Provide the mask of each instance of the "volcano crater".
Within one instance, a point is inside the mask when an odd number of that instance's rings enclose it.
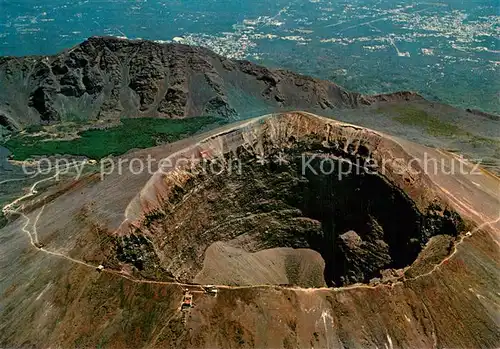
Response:
[[[453,242],[464,227],[460,216],[438,200],[414,200],[403,189],[393,173],[385,174],[382,168],[370,165],[374,149],[369,143],[353,148],[338,139],[326,142],[321,136],[315,135],[299,139],[289,137],[279,145],[264,138],[258,151],[243,144],[220,156],[200,159],[194,167],[180,169],[163,177],[162,185],[169,187],[161,201],[161,205],[145,215],[140,228],[135,228],[133,236],[146,236],[150,248],[136,248],[142,244],[131,245],[122,237],[120,247],[120,261],[134,264],[129,255],[139,255],[148,249],[155,258],[155,263],[168,272],[174,280],[187,283],[237,285],[284,284],[305,287],[344,286],[352,284],[392,281],[403,278],[408,270],[425,268],[413,268],[421,252],[433,238],[441,243],[426,257],[436,263],[436,257],[431,254],[440,254],[439,259],[450,252]],[[145,256],[136,268],[148,269]],[[422,192],[429,190],[420,184]]]

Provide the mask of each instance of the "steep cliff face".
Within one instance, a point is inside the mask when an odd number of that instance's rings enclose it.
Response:
[[[291,114],[255,122],[245,130],[217,136],[197,151],[211,158],[192,159],[186,170],[173,171],[165,176],[155,176],[143,195],[156,200],[143,199],[144,218],[132,226],[134,234],[149,236],[157,251],[160,264],[177,279],[187,283],[201,280],[209,284],[247,285],[252,283],[345,286],[350,284],[376,282],[397,270],[403,276],[403,270],[411,265],[432,237],[445,235],[448,242],[456,238],[465,228],[465,224],[457,213],[427,187],[428,177],[414,168],[396,165],[402,158],[391,159],[396,154],[407,156],[397,143],[386,141],[378,134],[351,126],[338,124],[306,114]],[[311,249],[319,253],[324,261],[314,255],[302,256],[302,263],[294,268],[273,269],[273,277],[264,273],[264,266],[275,264],[281,258],[295,258],[289,254],[281,254],[283,248]],[[238,269],[250,259],[256,259],[250,272],[259,274],[246,278]],[[322,279],[314,272],[311,276],[315,281],[300,277],[303,269],[322,269]],[[222,273],[216,259],[226,260]],[[128,234],[126,229],[123,233],[126,242]],[[287,265],[284,259],[280,265]]]
[[[0,111],[7,116],[2,117],[2,124],[15,119],[19,124],[48,123],[78,119],[82,120],[111,119],[121,117],[152,117],[175,118],[204,115],[219,115],[230,119],[289,109],[332,110],[339,108],[351,108],[380,101],[417,100],[422,98],[414,93],[406,92],[389,95],[365,96],[347,91],[331,82],[315,79],[288,71],[268,69],[246,61],[236,61],[224,58],[207,49],[176,44],[160,44],[148,41],[132,41],[108,37],[94,37],[58,55],[45,57],[1,58],[0,63]]]

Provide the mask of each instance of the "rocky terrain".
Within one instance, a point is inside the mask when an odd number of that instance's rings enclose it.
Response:
[[[176,279],[188,283],[202,278],[206,284],[221,284],[220,276],[231,285],[241,285],[236,279],[232,280],[230,269],[241,270],[240,264],[245,265],[247,256],[266,250],[292,247],[297,255],[303,249],[314,249],[323,257],[286,255],[284,265],[292,258],[302,261],[298,266],[285,268],[286,277],[276,274],[276,281],[268,277],[257,283],[343,286],[382,277],[385,269],[403,269],[411,264],[431,237],[443,235],[455,237],[465,229],[465,224],[457,213],[438,199],[430,197],[420,178],[409,172],[396,179],[376,167],[370,168],[363,165],[375,161],[380,164],[387,160],[382,153],[381,139],[374,134],[354,128],[329,129],[320,122],[300,115],[298,121],[279,120],[275,128],[252,130],[231,136],[238,145],[220,146],[209,151],[218,163],[208,161],[188,171],[176,171],[157,183],[150,184],[155,192],[148,195],[157,198],[163,192],[172,193],[158,203],[142,202],[149,210],[144,221],[138,225],[134,223],[133,231],[150,237],[157,251],[169,251],[159,254],[160,264],[169,270]],[[311,283],[308,279],[301,282],[297,274],[305,266],[325,271],[323,278]],[[419,191],[419,205],[401,189]],[[219,268],[209,267],[218,260],[225,261],[225,274]],[[260,261],[251,261],[252,274],[259,272]],[[350,170],[351,163],[360,163],[360,167]],[[215,176],[209,171],[216,166],[219,174]],[[310,272],[311,279],[318,280],[314,272]],[[262,272],[270,269],[267,265],[261,267]],[[250,152],[246,141],[259,143],[250,145]],[[396,180],[405,181],[399,188]],[[222,154],[223,147],[230,155]],[[163,182],[172,185],[162,188]]]
[[[132,41],[109,37],[92,37],[86,41],[55,56],[39,57],[0,57],[0,124],[9,129],[17,129],[32,124],[45,124],[78,120],[109,120],[127,117],[181,118],[190,116],[215,115],[233,119],[258,115],[278,110],[296,109],[325,111],[371,104],[378,101],[418,100],[423,98],[413,92],[403,92],[390,95],[367,96],[347,91],[333,83],[304,76],[285,70],[268,69],[247,61],[238,61],[224,58],[205,48],[174,44],[160,44],[143,40]]]
[[[95,37],[57,55],[46,57],[0,57],[0,128],[15,132],[32,125],[46,125],[43,131],[68,122],[99,123],[103,130],[123,123],[123,118],[182,118],[214,114],[234,123],[178,141],[105,159],[117,163],[153,159],[153,171],[110,171],[102,178],[98,168],[90,166],[77,179],[75,169],[30,177],[22,175],[21,162],[7,161],[8,151],[1,148],[0,197],[7,205],[0,216],[0,347],[33,348],[60,347],[155,348],[496,348],[500,346],[498,281],[500,229],[499,169],[498,117],[476,110],[462,110],[427,100],[412,92],[368,96],[346,90],[336,84],[277,69],[270,69],[245,61],[229,60],[201,47]],[[194,307],[182,308],[185,293],[193,295]],[[42,143],[36,130],[32,134],[26,131],[16,133]],[[294,109],[313,111],[332,119]],[[82,136],[74,129],[71,138]],[[161,166],[162,160],[174,165]]]
[[[90,128],[104,129],[117,126],[125,118],[180,118],[209,115],[228,122],[280,111],[304,110],[378,130],[423,144],[460,152],[467,157],[498,173],[500,166],[500,149],[498,116],[471,109],[462,110],[443,104],[423,99],[418,93],[406,92],[369,96],[349,91],[331,82],[300,75],[290,71],[262,67],[250,62],[227,59],[205,48],[174,44],[161,44],[143,40],[128,40],[110,37],[93,37],[78,45],[53,56],[0,57],[0,142],[21,130],[32,130],[36,142],[37,132],[45,124],[45,138],[61,140],[78,138],[78,132]],[[0,147],[0,159],[6,153]],[[0,182],[4,174],[0,166]]]
[[[292,112],[264,116],[230,125],[182,141],[126,154],[122,159],[164,159],[180,165],[156,168],[155,174],[114,171],[101,181],[98,174],[86,174],[82,179],[57,182],[40,192],[32,188],[25,197],[4,209],[10,221],[1,231],[0,345],[5,347],[220,348],[497,348],[500,344],[498,313],[498,251],[500,227],[499,178],[450,152],[428,147],[376,131],[306,113]],[[181,308],[185,289],[193,295],[194,308]],[[463,163],[464,171],[450,173],[454,161]],[[432,168],[424,169],[422,163],[413,159],[431,159]],[[206,284],[216,285],[217,295],[205,291]],[[322,172],[326,160],[339,165]],[[301,171],[304,159],[309,165],[306,172]]]

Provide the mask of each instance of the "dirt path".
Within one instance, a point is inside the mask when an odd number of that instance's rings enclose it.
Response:
[[[83,261],[75,259],[64,254],[41,247],[38,241],[37,231],[36,227],[45,207],[43,206],[33,222],[33,227],[31,232],[27,229],[32,221],[22,211],[23,205],[17,206],[20,202],[36,195],[37,191],[36,189],[39,184],[46,182],[58,177],[62,170],[66,170],[70,167],[82,164],[82,162],[74,163],[62,169],[57,169],[54,175],[38,181],[31,186],[28,193],[18,198],[9,204],[4,206],[2,210],[4,214],[20,215],[26,221],[21,229],[28,237],[31,245],[38,250],[49,255],[65,259],[74,263],[96,270],[97,266]],[[417,276],[413,278],[406,279],[389,284],[379,284],[374,286],[366,285],[354,285],[336,288],[313,288],[287,287],[267,284],[259,285],[236,286],[220,285],[213,285],[220,289],[238,289],[261,288],[276,288],[308,292],[314,292],[322,290],[344,291],[355,289],[375,289],[385,287],[390,288],[408,281],[416,280],[431,274],[448,261],[456,254],[460,245],[468,238],[478,231],[486,227],[500,222],[500,215],[494,220],[486,222],[480,225],[473,230],[464,234],[454,246],[452,253],[435,266],[428,272]],[[159,281],[139,279],[133,277],[120,271],[108,269],[104,269],[103,272],[119,276],[135,283],[163,285],[173,285],[188,289],[191,292],[204,293],[204,285],[189,284],[177,282]],[[244,219],[249,217],[238,218]]]

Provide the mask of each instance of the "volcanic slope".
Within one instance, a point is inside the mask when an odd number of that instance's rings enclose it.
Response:
[[[498,250],[500,225],[498,189],[499,179],[450,153],[426,147],[371,130],[306,113],[295,112],[259,117],[176,143],[124,155],[124,159],[154,157],[179,166],[162,168],[153,175],[112,172],[101,181],[98,174],[84,177],[78,181],[58,183],[43,193],[34,193],[9,208],[12,221],[1,231],[2,279],[0,342],[3,346],[154,347],[196,348],[208,347],[361,348],[498,347]],[[181,312],[182,291],[187,287],[194,296],[195,307]],[[206,294],[198,284],[217,284],[219,291],[216,297]],[[461,172],[448,171],[456,160],[463,164]],[[417,159],[432,159],[425,172]],[[45,244],[41,250],[33,246],[29,237]],[[101,263],[106,267],[100,274],[94,268]]]
[[[15,155],[24,142],[32,146],[50,140],[45,155],[52,155],[53,141],[76,139],[80,143],[86,137],[77,132],[94,128],[107,128],[120,124],[120,119],[133,118],[178,118],[208,116],[220,118],[219,122],[232,121],[273,112],[304,110],[324,115],[412,140],[418,143],[459,151],[470,159],[475,159],[494,171],[499,172],[500,146],[498,116],[474,110],[462,110],[434,101],[425,100],[418,93],[405,91],[379,95],[365,95],[344,89],[333,82],[302,75],[287,70],[267,68],[248,61],[232,60],[218,55],[208,49],[177,44],[162,44],[144,40],[129,40],[110,37],[92,37],[78,45],[52,56],[0,57],[0,135],[11,135],[9,144],[3,144]],[[0,177],[10,178],[9,172],[3,170],[2,161],[4,151],[0,151]],[[61,152],[70,152],[69,148],[62,147]],[[161,141],[162,137],[155,137],[155,141]],[[116,153],[116,149],[111,149],[109,153]],[[121,125],[131,124],[130,120]]]
[[[378,101],[395,101],[422,100],[421,96],[411,92],[403,92],[378,96],[366,96],[346,90],[334,83],[297,74],[287,70],[269,69],[247,61],[236,61],[218,55],[208,49],[177,44],[161,44],[144,40],[127,40],[110,37],[93,37],[76,46],[53,56],[0,57],[0,83],[3,87],[0,93],[0,125],[11,130],[20,129],[28,125],[78,121],[113,120],[126,117],[178,118],[203,115],[222,116],[230,120],[259,115],[278,110],[303,109],[324,111],[368,105]]]

